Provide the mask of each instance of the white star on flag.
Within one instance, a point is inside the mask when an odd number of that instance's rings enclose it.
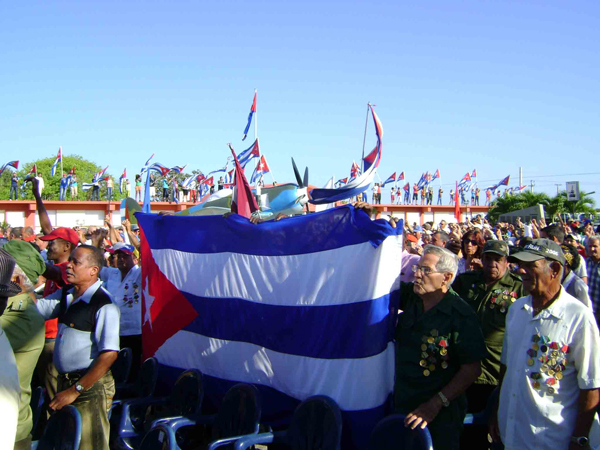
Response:
[[[149,283],[148,276],[145,281],[145,287],[143,293],[144,294],[145,308],[144,324],[148,323],[149,321],[150,325],[150,326],[152,330],[152,321],[151,317],[150,310],[155,298],[154,296],[151,296],[148,289]]]

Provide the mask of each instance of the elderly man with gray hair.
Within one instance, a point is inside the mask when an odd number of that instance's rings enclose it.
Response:
[[[483,337],[474,310],[451,289],[458,267],[457,255],[441,247],[426,245],[420,261],[411,268],[415,274],[415,283],[401,283],[400,296],[400,311],[396,333],[396,380],[394,392],[395,410],[406,415],[405,426],[413,428],[429,428],[435,449],[458,449],[467,405],[465,391],[477,378],[481,372],[481,360],[488,356]]]

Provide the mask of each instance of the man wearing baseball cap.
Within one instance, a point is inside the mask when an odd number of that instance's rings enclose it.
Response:
[[[47,260],[51,262],[46,265],[46,269],[43,275],[46,279],[43,297],[47,297],[69,283],[66,278],[66,267],[71,253],[78,245],[80,241],[78,234],[72,228],[62,227],[53,229],[50,219],[41,196],[41,190],[38,178],[29,178],[25,181],[32,182],[32,193],[35,198],[39,221],[43,235],[38,239],[48,242],[47,251]],[[46,321],[45,345],[37,365],[35,375],[36,383],[45,387],[48,400],[54,398],[57,393],[58,373],[53,363],[53,354],[58,327],[58,323],[56,319]]]
[[[79,236],[72,228],[61,227],[53,230],[38,239],[48,242],[47,251],[47,260],[46,269],[43,275],[46,279],[43,295],[44,298],[68,284],[66,277],[66,268],[70,254],[77,246],[79,242]],[[46,320],[45,344],[36,369],[37,383],[42,385],[46,388],[47,398],[51,399],[57,394],[58,374],[53,364],[53,356],[55,341],[58,329],[58,319]]]
[[[508,265],[509,247],[506,241],[499,240],[486,241],[482,251],[482,270],[469,271],[457,276],[452,286],[459,296],[464,300],[475,310],[483,333],[488,355],[481,363],[482,372],[474,384],[469,387],[466,392],[468,401],[468,412],[477,413],[485,410],[490,396],[498,384],[500,373],[500,360],[505,330],[505,323],[508,310],[516,300],[524,295],[523,284],[520,277],[510,271]],[[487,431],[480,432],[474,428],[466,429],[461,440],[461,447],[468,448],[487,448]]]
[[[120,348],[130,347],[133,355],[130,378],[135,379],[141,362],[142,354],[141,317],[142,317],[141,302],[142,285],[141,280],[141,268],[135,264],[134,255],[135,246],[119,242],[105,250],[115,255],[117,263],[117,268],[109,267],[103,267],[100,272],[100,278],[103,282],[103,287],[113,296],[113,303],[119,307],[120,313]]]
[[[508,258],[517,263],[524,287],[531,294],[517,300],[508,311],[501,363],[501,389],[496,423],[490,422],[490,432],[494,440],[501,439],[507,449],[560,448],[589,448],[588,434],[599,402],[600,374],[600,361],[597,353],[600,343],[598,328],[592,311],[565,291],[561,285],[565,257],[559,245],[551,240],[542,238],[533,240]]]

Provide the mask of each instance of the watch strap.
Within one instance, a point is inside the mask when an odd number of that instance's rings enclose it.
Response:
[[[440,398],[444,407],[448,407],[450,404],[450,403],[447,397],[440,391],[439,390],[438,395]]]

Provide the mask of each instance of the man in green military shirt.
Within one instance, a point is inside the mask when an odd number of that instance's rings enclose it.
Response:
[[[482,372],[478,379],[467,391],[468,411],[472,413],[483,411],[486,407],[490,395],[498,385],[500,365],[505,328],[505,322],[508,310],[517,299],[525,295],[521,278],[510,271],[508,266],[509,246],[505,241],[497,240],[487,241],[484,246],[482,254],[482,270],[466,272],[458,276],[451,287],[473,308],[477,315],[483,334],[488,352],[488,357],[481,362]],[[469,442],[481,449],[487,445],[487,429],[478,434],[475,430],[468,435]],[[463,445],[467,444],[464,436]]]
[[[400,311],[396,333],[396,378],[394,397],[396,411],[406,415],[405,425],[412,428],[428,426],[435,449],[458,449],[466,407],[465,391],[481,374],[480,361],[488,356],[475,312],[450,288],[458,267],[456,256],[448,250],[431,245],[427,245],[418,264],[412,268],[415,273],[415,283],[401,283]]]
[[[0,250],[9,254],[15,259],[16,265],[13,274],[13,281],[20,280],[22,292],[15,296],[9,297],[6,310],[0,321],[12,348],[15,356],[21,390],[18,423],[14,449],[30,449],[33,420],[30,404],[31,394],[31,382],[33,373],[45,342],[45,334],[44,319],[38,311],[31,293],[38,278],[46,269],[44,261],[38,251],[28,242],[13,239]]]

